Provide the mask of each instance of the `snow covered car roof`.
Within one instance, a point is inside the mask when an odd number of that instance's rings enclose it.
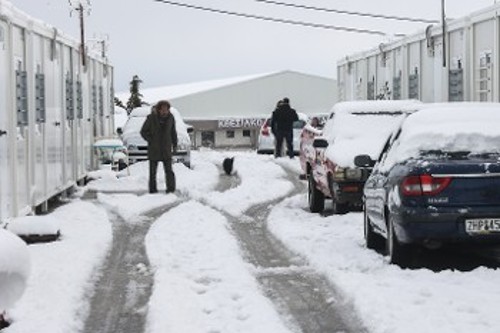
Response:
[[[480,103],[450,103],[446,104],[436,104],[409,116],[402,124],[400,136],[388,154],[386,163],[388,167],[394,163],[400,162],[413,157],[419,156],[422,151],[467,152],[480,154],[485,153],[500,154],[500,108],[500,104]]]
[[[359,101],[338,103],[333,107],[332,115],[325,125],[323,131],[323,136],[328,140],[329,145],[325,153],[330,160],[343,167],[354,167],[354,156],[368,154],[373,160],[377,159],[385,143],[391,134],[400,124],[407,114],[412,113],[424,107],[424,103],[414,100],[387,101]]]

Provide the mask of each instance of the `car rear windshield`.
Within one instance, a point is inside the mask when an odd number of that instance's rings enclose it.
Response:
[[[293,128],[296,129],[301,129],[305,126],[306,122],[302,120],[298,120],[293,123]]]

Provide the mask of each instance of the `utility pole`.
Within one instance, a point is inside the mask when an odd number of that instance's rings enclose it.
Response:
[[[447,42],[446,44],[447,30],[446,20],[445,9],[445,0],[441,0],[441,9],[442,29],[442,37],[443,53],[442,51],[443,57],[442,59],[443,63],[443,67],[447,67]]]
[[[80,26],[80,37],[81,41],[80,46],[80,51],[82,62],[82,66],[86,68],[86,53],[85,40],[84,19],[84,11],[87,11],[88,16],[90,13],[90,5],[91,7],[90,0],[86,2],[87,7],[86,9],[82,3],[82,0],[78,0],[75,4],[73,0],[68,0],[70,6],[71,8],[70,15],[70,17],[73,10],[78,12],[79,14]]]

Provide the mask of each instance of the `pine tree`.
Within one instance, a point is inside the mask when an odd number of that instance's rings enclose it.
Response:
[[[114,97],[114,102],[115,106],[125,109],[126,109],[126,107],[121,100],[116,97]]]
[[[148,104],[142,100],[143,95],[139,93],[139,87],[142,82],[142,80],[136,75],[134,75],[131,82],[130,83],[130,94],[131,94],[128,101],[127,100],[126,106],[127,114],[131,113],[134,108],[140,107]]]

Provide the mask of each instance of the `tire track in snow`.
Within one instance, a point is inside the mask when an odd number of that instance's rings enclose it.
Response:
[[[343,296],[341,291],[324,277],[311,269],[303,258],[293,253],[268,231],[266,223],[269,214],[273,206],[280,202],[284,198],[280,198],[264,204],[257,205],[247,210],[245,216],[240,220],[223,211],[218,209],[227,219],[243,251],[246,260],[255,267],[255,274],[265,293],[274,303],[286,322],[290,323],[292,330],[307,333],[340,332],[363,332],[367,331],[358,317],[352,304]],[[304,184],[298,179],[298,175],[284,167],[288,178],[294,185],[294,191],[286,197],[300,193],[304,191]],[[234,187],[239,182],[233,182],[222,178],[217,190],[224,191]]]
[[[146,252],[144,239],[154,221],[167,211],[185,201],[181,199],[172,204],[147,212],[133,221],[126,221],[118,215],[108,209],[113,226],[113,241],[112,248],[101,270],[100,275],[95,286],[94,293],[90,300],[90,310],[82,332],[105,333],[117,332],[124,333],[139,333],[144,332],[147,313],[147,305],[152,292],[153,280],[153,274],[149,269],[149,262]]]

